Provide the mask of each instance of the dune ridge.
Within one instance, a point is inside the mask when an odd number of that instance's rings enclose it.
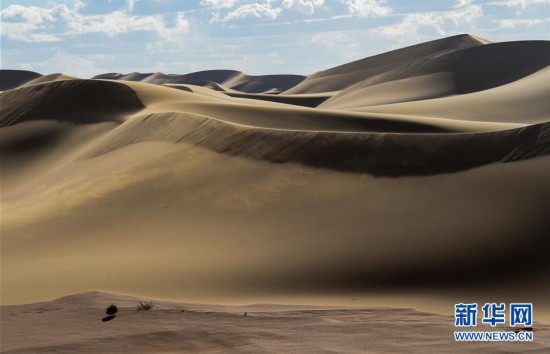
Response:
[[[120,121],[123,115],[140,110],[144,107],[135,94],[128,86],[107,82],[87,80],[63,80],[36,84],[31,86],[18,88],[4,93],[0,96],[0,126],[3,127],[31,120],[68,120],[78,123],[96,123],[102,121]]]
[[[417,62],[421,62],[425,59],[456,51],[462,49],[484,45],[487,41],[479,39],[470,35],[464,34],[436,40],[415,45],[362,59],[316,73],[310,76],[304,81],[285,92],[289,94],[339,91],[359,82],[381,73],[389,71],[398,67]]]
[[[92,77],[95,79],[103,79],[133,81],[137,81],[161,85],[172,84],[192,84],[202,86],[213,86],[213,83],[224,86],[231,89],[247,93],[277,92],[286,90],[291,87],[304,80],[305,76],[295,75],[274,75],[252,76],[238,71],[230,70],[208,70],[182,75],[157,73],[143,74],[139,73],[121,74],[105,74]]]
[[[359,173],[369,173],[382,176],[419,175],[458,171],[495,162],[513,162],[550,154],[550,123],[529,126],[522,128],[491,133],[461,134],[399,134],[351,133],[273,130],[236,125],[189,113],[158,113],[136,117],[113,131],[84,154],[82,158],[92,158],[132,144],[149,141],[165,141],[175,143],[186,143],[206,148],[217,152],[280,163],[297,162],[316,167]],[[447,158],[451,153],[453,160]]]
[[[347,88],[321,105],[322,108],[337,108],[352,100],[352,105],[374,105],[441,97],[452,95],[460,95],[489,89],[508,84],[528,76],[550,65],[550,44],[546,41],[520,41],[516,42],[493,43],[454,51],[449,53],[427,58],[421,61],[411,62],[406,65],[377,74]],[[407,95],[403,97],[374,99],[368,97],[382,84],[396,82],[391,88],[401,90]],[[418,79],[431,76],[432,80],[426,83],[416,82],[417,86],[422,88],[428,86],[431,90],[429,94],[423,92],[417,93],[418,97],[411,96],[411,87],[399,88],[404,80]],[[446,81],[444,85],[438,84],[438,80]],[[367,99],[356,100],[357,96],[362,96]],[[346,99],[349,94],[356,97]],[[439,87],[439,91],[432,87]],[[385,92],[379,95],[383,97]]]

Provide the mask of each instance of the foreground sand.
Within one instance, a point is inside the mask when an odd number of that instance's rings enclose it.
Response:
[[[5,306],[1,308],[2,333],[1,344],[2,352],[10,353],[47,352],[63,353],[86,352],[151,352],[160,353],[183,352],[237,352],[241,353],[284,352],[318,353],[322,352],[375,353],[452,353],[475,352],[500,353],[527,352],[540,353],[550,351],[550,326],[534,323],[534,341],[529,343],[512,342],[472,343],[456,343],[453,338],[453,318],[409,309],[270,305],[221,306],[155,301],[153,310],[136,312],[137,303],[146,299],[99,292],[92,292],[64,297],[53,301],[25,305]],[[107,322],[102,322],[105,308],[111,303],[117,304],[120,310],[116,318]],[[477,330],[491,330],[490,327],[480,326]]]

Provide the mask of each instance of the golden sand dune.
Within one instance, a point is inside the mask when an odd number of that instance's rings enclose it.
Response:
[[[101,290],[193,302],[242,303],[259,302],[352,305],[356,298],[362,306],[405,306],[447,314],[455,303],[467,301],[523,301],[535,303],[538,321],[550,321],[548,256],[550,226],[546,206],[550,190],[550,115],[544,56],[535,56],[547,43],[526,43],[523,52],[532,54],[532,61],[516,55],[518,43],[487,44],[472,36],[457,36],[353,63],[352,68],[371,73],[358,79],[359,83],[385,73],[387,80],[354,92],[345,70],[334,70],[334,81],[315,74],[296,86],[296,91],[344,90],[317,108],[295,105],[298,100],[325,94],[285,94],[235,95],[187,83],[167,84],[166,77],[136,74],[123,80],[111,74],[92,80],[71,79],[23,85],[29,76],[12,81],[20,86],[0,94],[2,209],[2,303],[7,304],[40,301],[78,292]],[[480,67],[469,72],[460,63],[472,63],[477,55]],[[228,83],[242,75],[231,72],[221,86],[242,88]],[[459,79],[433,63],[443,63],[461,74]],[[508,52],[511,61],[526,60],[512,69],[501,55]],[[484,66],[499,66],[482,74]],[[65,351],[68,342],[58,343]],[[263,100],[268,96],[281,100]]]
[[[366,106],[419,100],[471,93],[498,87],[526,77],[547,67],[550,63],[550,44],[546,41],[522,41],[516,42],[495,43],[459,50],[446,54],[407,63],[407,64],[378,74],[349,87],[325,103],[321,107],[334,109],[351,107]]]
[[[352,85],[380,74],[400,68],[404,68],[408,65],[421,63],[432,58],[460,50],[484,45],[488,41],[469,35],[458,35],[395,50],[349,63],[320,72],[310,76],[304,81],[285,92],[289,94],[304,93],[327,92],[337,91],[346,89]]]
[[[360,103],[350,105],[356,108],[350,108],[351,111],[368,112],[374,113],[379,112],[401,114],[405,113],[412,116],[431,117],[443,117],[455,119],[494,122],[539,123],[547,122],[550,110],[550,104],[547,98],[550,91],[550,67],[547,67],[528,76],[508,84],[483,91],[469,94],[451,96],[443,98],[374,106],[364,106]]]

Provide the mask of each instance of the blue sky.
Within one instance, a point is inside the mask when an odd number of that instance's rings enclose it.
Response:
[[[399,0],[111,0],[1,0],[1,68],[34,70],[43,73],[61,72],[85,78],[104,72],[148,72],[183,73],[211,69],[234,69],[257,75],[287,73],[308,74],[354,60],[416,43],[461,33],[470,33],[494,41],[550,39],[550,0],[433,0],[421,1]]]

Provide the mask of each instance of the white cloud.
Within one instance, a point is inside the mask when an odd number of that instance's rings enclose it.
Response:
[[[32,65],[28,63],[20,63],[19,65],[20,69],[24,70],[33,71],[34,69]]]
[[[514,7],[518,7],[525,8],[530,5],[541,4],[550,4],[550,0],[506,0],[502,1],[494,1],[487,4],[492,5],[501,6]]]
[[[42,23],[46,21],[55,21],[55,19],[52,15],[52,9],[43,8],[32,6],[27,7],[19,5],[11,5],[1,10],[1,15],[2,19],[21,20],[32,23]]]
[[[346,5],[349,13],[363,17],[379,17],[388,15],[392,12],[392,8],[383,5],[388,1],[384,0],[341,0],[342,3]]]
[[[430,28],[436,30],[441,36],[447,33],[446,26],[451,25],[458,27],[473,23],[474,20],[483,16],[482,6],[478,5],[471,5],[452,11],[413,13],[404,15],[402,21],[393,25],[383,26],[372,29],[371,33],[377,34],[388,38],[411,37],[418,36],[420,29],[424,27]]]
[[[215,8],[230,8],[236,5],[239,1],[240,0],[201,0],[200,3],[201,6],[205,6]]]
[[[320,32],[313,35],[310,42],[314,44],[319,44],[326,48],[331,52],[336,53],[340,57],[342,61],[347,60],[356,59],[357,52],[360,50],[355,36],[349,34],[344,31],[331,31],[329,32]]]
[[[52,27],[52,22],[56,21],[53,10],[34,6],[27,7],[19,5],[10,5],[0,11],[0,19],[2,20],[1,35],[15,40],[31,42],[35,41],[40,42],[52,42],[61,40],[58,36],[51,34],[46,34],[42,32]],[[43,33],[33,33],[39,31]]]
[[[346,44],[356,46],[354,39],[348,34],[342,31],[332,31],[330,32],[322,32],[314,34],[311,39],[311,43],[318,43],[330,48],[333,48],[337,46],[342,44]]]
[[[72,9],[63,4],[51,3],[51,7],[45,8],[30,6],[11,5],[2,10],[0,14],[2,21],[2,35],[14,40],[33,42],[46,42],[59,41],[64,36],[91,33],[101,33],[111,36],[136,31],[143,31],[156,32],[162,39],[169,40],[188,32],[190,24],[184,17],[183,12],[175,13],[175,23],[169,27],[166,23],[166,15],[154,15],[142,16],[132,15],[125,11],[116,11],[101,15],[83,15],[79,12],[85,3],[76,0]],[[128,3],[128,9],[132,8],[136,1]]]
[[[209,22],[224,22],[239,19],[250,17],[261,18],[276,19],[282,8],[272,7],[270,2],[265,3],[257,3],[245,4],[240,6],[227,14],[221,19],[218,13],[214,13],[212,18]]]
[[[464,7],[472,4],[472,0],[457,0],[457,2],[454,6],[454,8],[459,8]]]
[[[295,8],[302,10],[306,12],[311,15],[315,12],[315,8],[318,7],[322,6],[324,4],[324,0],[283,0],[282,5],[283,7],[288,9]]]
[[[164,17],[162,15],[146,16],[133,16],[121,11],[117,11],[104,15],[95,15],[76,18],[66,18],[67,22],[72,34],[99,33],[103,33],[109,36],[113,36],[134,31],[149,31],[158,33],[162,38],[169,39],[175,34],[186,32],[189,28],[189,23],[184,17],[183,13],[176,13],[176,18],[175,25],[170,27],[166,26]]]
[[[501,19],[494,21],[499,24],[500,28],[506,28],[511,29],[522,26],[531,27],[547,23],[550,23],[550,18],[547,18],[543,19]]]

